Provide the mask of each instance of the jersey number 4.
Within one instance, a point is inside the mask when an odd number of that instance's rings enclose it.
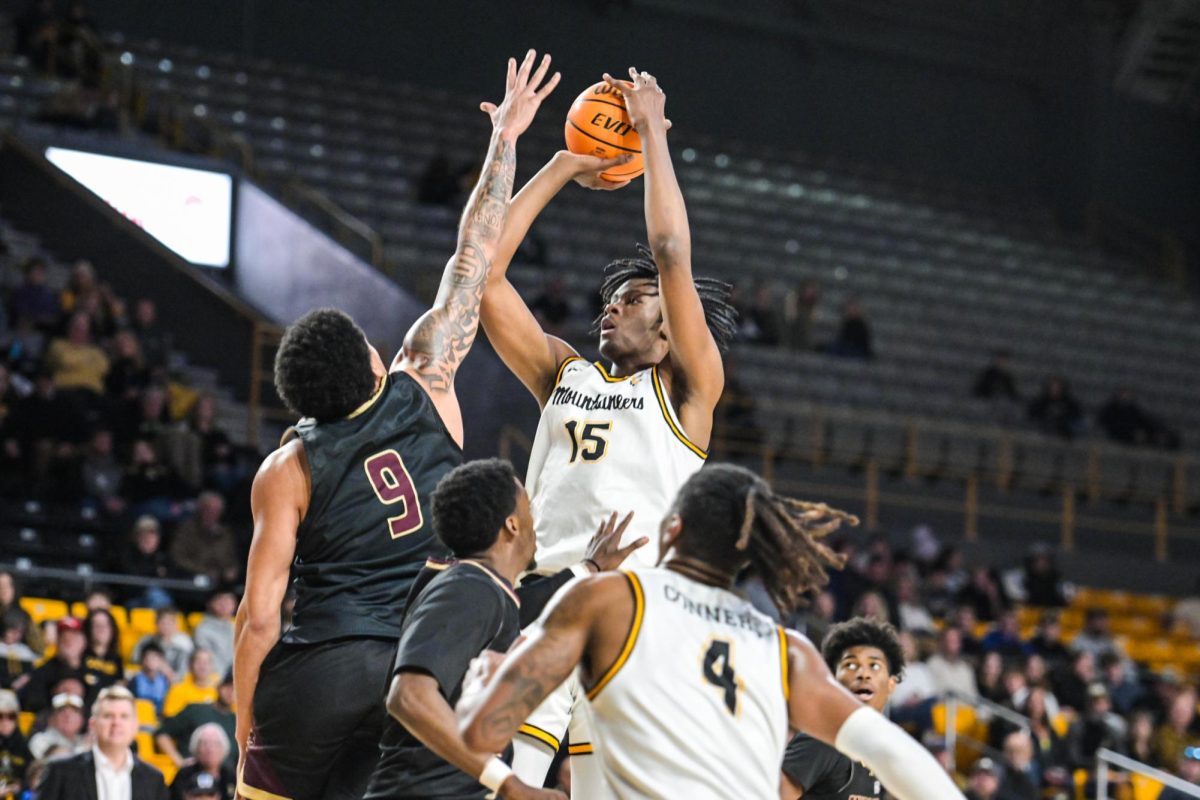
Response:
[[[423,526],[423,518],[417,491],[400,455],[394,450],[387,450],[368,457],[363,464],[372,488],[380,501],[386,505],[399,504],[400,515],[389,517],[388,524],[391,537],[396,539],[415,532]]]
[[[735,671],[731,662],[731,643],[725,640],[713,639],[703,657],[702,664],[702,674],[706,681],[723,690],[725,704],[730,713],[736,715],[738,708],[738,698],[737,694],[740,687]]]
[[[600,461],[606,455],[608,443],[607,438],[601,434],[611,431],[612,422],[580,422],[576,420],[570,420],[564,424],[571,441],[572,450],[569,462],[573,464],[580,460],[590,463]]]

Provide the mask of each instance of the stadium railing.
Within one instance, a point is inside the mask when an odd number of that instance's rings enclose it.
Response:
[[[1188,796],[1200,798],[1200,787],[1149,765],[1107,749],[1103,748],[1097,751],[1096,778],[1097,784],[1096,799],[1105,800],[1109,799],[1110,770],[1114,768],[1142,778],[1151,783],[1146,787],[1145,796],[1157,798],[1160,788],[1171,788]],[[1138,793],[1135,784],[1135,798]]]
[[[969,697],[953,692],[949,692],[941,696],[945,711],[945,726],[944,737],[951,771],[957,768],[957,749],[961,740],[975,749],[994,757],[1002,757],[1002,754],[983,740],[974,736],[976,722],[994,719],[1001,719],[1027,732],[1030,728],[1030,719],[1013,710],[980,697]],[[964,706],[972,710],[968,716],[963,711]]]

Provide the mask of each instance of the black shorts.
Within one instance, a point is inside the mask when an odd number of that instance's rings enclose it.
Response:
[[[391,640],[356,638],[306,645],[277,643],[263,662],[254,697],[254,721],[239,789],[244,797],[277,800],[360,800],[379,757],[379,743],[386,717],[385,698],[397,644]]]

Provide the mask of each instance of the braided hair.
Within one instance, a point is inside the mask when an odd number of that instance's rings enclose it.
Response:
[[[714,278],[696,277],[694,283],[702,304],[707,324],[721,353],[726,351],[736,331],[737,312],[730,301],[732,285]],[[604,280],[600,288],[600,296],[605,306],[609,304],[619,288],[629,280],[638,279],[658,281],[660,272],[651,251],[646,245],[638,243],[636,247],[638,257],[617,259],[606,266]],[[598,333],[601,315],[594,323],[592,333]]]
[[[835,552],[821,540],[844,524],[858,525],[858,517],[822,503],[797,500],[774,493],[768,484],[748,469],[730,464],[711,464],[693,475],[680,490],[675,509],[682,520],[685,533],[680,539],[680,554],[693,556],[720,570],[734,572],[746,567],[760,578],[773,603],[785,617],[802,604],[804,593],[828,583],[827,569],[844,567],[846,557]]]

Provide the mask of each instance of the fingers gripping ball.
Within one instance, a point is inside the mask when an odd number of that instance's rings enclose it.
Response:
[[[644,170],[640,137],[630,121],[622,93],[605,82],[601,81],[588,88],[577,97],[569,110],[565,126],[565,137],[568,150],[577,154],[611,158],[626,154],[633,154],[633,160],[600,174],[602,178],[616,182],[624,181],[640,176]]]

